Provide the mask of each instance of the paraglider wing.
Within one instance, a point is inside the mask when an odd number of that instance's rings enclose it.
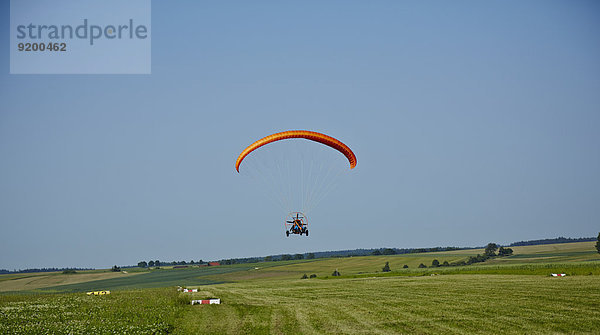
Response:
[[[340,152],[347,158],[350,164],[350,168],[353,169],[357,163],[356,157],[350,148],[340,141],[334,138],[324,134],[316,132],[303,130],[293,130],[273,134],[265,137],[255,142],[242,151],[242,153],[237,158],[235,166],[239,174],[240,165],[246,156],[258,148],[273,142],[286,139],[301,138],[317,142],[330,147]]]

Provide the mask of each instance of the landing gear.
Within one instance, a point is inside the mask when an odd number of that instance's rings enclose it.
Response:
[[[308,226],[307,217],[303,213],[299,212],[293,212],[288,214],[286,218],[285,225],[286,231],[286,235],[288,238],[290,234],[295,234],[299,235],[306,234],[308,237],[308,233],[307,224]]]

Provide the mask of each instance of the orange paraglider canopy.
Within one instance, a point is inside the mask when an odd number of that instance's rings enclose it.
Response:
[[[312,131],[300,130],[291,130],[277,133],[267,136],[253,143],[245,149],[242,152],[238,157],[235,166],[239,174],[239,166],[246,156],[256,149],[272,142],[286,139],[301,138],[321,143],[341,152],[348,160],[350,164],[350,168],[353,169],[357,163],[356,157],[350,148],[340,141],[334,138],[324,134]]]

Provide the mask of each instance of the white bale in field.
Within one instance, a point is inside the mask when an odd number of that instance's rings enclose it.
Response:
[[[567,275],[563,273],[558,274],[554,273],[550,274],[554,277],[562,277]]]
[[[191,303],[192,305],[197,304],[220,304],[220,300],[218,297],[217,299],[213,299],[197,300],[192,300]]]
[[[183,292],[198,292],[198,289],[183,289]]]

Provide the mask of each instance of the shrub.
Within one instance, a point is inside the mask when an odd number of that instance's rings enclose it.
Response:
[[[316,274],[312,274],[311,273],[310,278],[315,278],[318,276]]]
[[[300,278],[303,279],[308,279],[308,278],[307,274],[305,274]]]
[[[439,267],[440,265],[439,261],[436,259],[435,258],[432,262],[432,267]]]
[[[426,266],[422,263],[420,263],[418,267],[419,268],[426,268]]]
[[[332,274],[332,276],[341,276],[340,272],[336,269]]]
[[[403,268],[406,268],[404,269],[408,268],[408,265],[404,264],[406,265],[403,265]]]
[[[389,262],[386,262],[385,265],[382,270],[384,272],[389,272],[391,271],[389,266]]]

